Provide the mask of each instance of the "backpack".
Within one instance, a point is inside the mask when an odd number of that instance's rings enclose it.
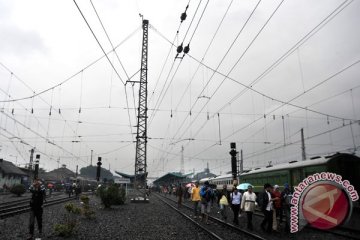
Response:
[[[211,191],[211,189],[208,189],[210,190],[206,192],[205,197],[205,198],[208,203],[211,199],[211,194],[212,196]]]
[[[207,192],[206,192],[204,196],[201,197],[201,202],[204,203],[210,202],[211,198],[212,192],[211,188],[209,187]]]

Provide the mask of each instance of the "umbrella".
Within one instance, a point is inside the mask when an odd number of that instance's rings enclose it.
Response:
[[[195,186],[195,184],[193,183],[189,183],[185,185],[187,186],[185,187],[190,188]]]
[[[242,190],[247,190],[249,185],[250,186],[252,185],[249,183],[243,183],[239,185],[238,184],[237,189]]]
[[[47,187],[50,188],[52,188],[54,185],[52,183],[48,183]]]

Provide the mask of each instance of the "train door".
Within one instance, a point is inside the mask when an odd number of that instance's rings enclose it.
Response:
[[[299,184],[299,182],[303,180],[302,172],[300,168],[296,169],[294,169],[290,170],[290,186],[293,188]]]

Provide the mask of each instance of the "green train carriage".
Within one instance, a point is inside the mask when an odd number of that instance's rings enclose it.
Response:
[[[254,187],[254,192],[261,192],[265,183],[276,184],[280,186],[282,191],[284,183],[288,183],[292,189],[300,183],[306,177],[315,173],[328,172],[332,172],[341,175],[345,179],[350,181],[357,191],[360,191],[360,158],[352,154],[338,153],[330,156],[320,157],[314,157],[310,159],[302,161],[294,161],[273,166],[268,166],[263,168],[259,168],[243,173],[239,177],[240,183],[251,183]]]

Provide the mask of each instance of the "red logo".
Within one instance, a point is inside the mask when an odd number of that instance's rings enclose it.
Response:
[[[350,208],[349,200],[347,195],[342,188],[336,186],[332,184],[326,183],[320,183],[314,185],[310,187],[303,199],[302,204],[302,208],[303,214],[308,223],[312,226],[321,229],[329,229],[337,226],[343,223],[348,215]]]

